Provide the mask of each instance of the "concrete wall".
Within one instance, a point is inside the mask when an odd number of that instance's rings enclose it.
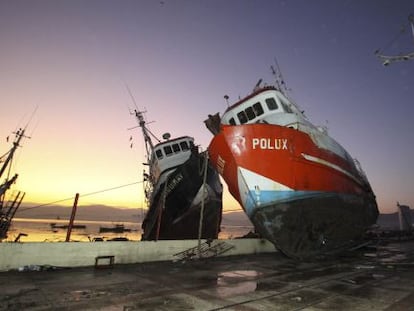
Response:
[[[95,258],[98,256],[115,256],[115,264],[125,264],[155,261],[165,261],[178,259],[173,255],[191,248],[198,246],[198,240],[181,240],[167,241],[163,241],[117,242],[45,242],[11,243],[0,243],[0,271],[6,271],[20,268],[25,266],[34,265],[42,266],[47,265],[62,267],[72,267],[91,266],[95,265]],[[233,240],[218,240],[218,243],[222,241],[235,247],[220,256],[225,256],[249,254],[268,252],[276,252],[274,246],[266,240],[256,239],[235,239]]]

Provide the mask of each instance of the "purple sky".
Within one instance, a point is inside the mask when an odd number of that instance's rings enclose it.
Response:
[[[26,125],[34,108],[39,107],[29,126],[32,139],[26,140],[14,166],[20,176],[15,187],[27,193],[25,201],[45,203],[73,196],[76,192],[89,193],[142,180],[143,145],[140,130],[127,131],[137,123],[127,110],[132,104],[125,87],[127,82],[141,110],[146,108],[152,131],[159,136],[168,131],[174,136],[191,134],[204,149],[212,137],[202,122],[209,113],[223,112],[226,106],[223,96],[227,94],[232,102],[248,94],[260,77],[269,83],[274,82],[269,70],[276,56],[293,97],[312,122],[328,126],[330,134],[361,162],[376,194],[381,212],[395,212],[396,201],[414,207],[414,134],[414,61],[400,62],[384,68],[374,54],[375,49],[382,48],[390,54],[414,51],[414,40],[408,29],[394,41],[402,26],[408,24],[408,15],[414,12],[414,1],[327,1],[218,1],[39,1],[0,1],[0,132],[4,139],[0,140],[1,154],[9,147],[4,138],[18,127]],[[141,207],[143,187],[139,184],[95,196],[81,197],[80,204],[98,203],[129,207]],[[226,208],[231,209],[238,205],[226,194]],[[129,138],[133,134],[134,149],[129,148]]]

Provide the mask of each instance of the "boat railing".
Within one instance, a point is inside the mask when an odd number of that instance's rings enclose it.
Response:
[[[367,176],[360,163],[356,158],[353,159],[356,169],[357,167],[357,170],[360,175],[368,185],[368,180]]]

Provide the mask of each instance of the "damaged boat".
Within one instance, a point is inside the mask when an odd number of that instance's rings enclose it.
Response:
[[[156,138],[147,127],[142,112],[135,110],[135,115],[143,134],[146,148],[148,172],[144,172],[145,193],[148,209],[142,224],[142,240],[177,239],[217,239],[220,229],[222,213],[222,195],[223,189],[218,173],[211,164],[206,151],[200,152],[198,147],[194,143],[194,137],[184,136],[171,139],[169,134],[163,134],[164,141],[153,144],[152,137]]]
[[[0,157],[0,163],[3,163],[0,168],[0,178],[6,177],[4,180],[0,182],[0,242],[8,237],[8,231],[15,214],[23,200],[25,193],[21,191],[9,191],[10,187],[15,183],[18,177],[18,173],[11,176],[11,168],[14,155],[18,147],[21,147],[21,140],[25,137],[25,132],[26,128],[22,128],[14,132],[15,136],[12,147],[5,154]]]
[[[208,148],[210,158],[228,186],[229,191],[240,204],[260,235],[270,241],[287,256],[300,259],[338,252],[355,243],[368,227],[375,223],[378,215],[376,198],[365,174],[361,168],[358,161],[353,159],[344,148],[329,135],[326,128],[313,125],[299,108],[287,95],[283,81],[276,81],[275,86],[261,86],[260,79],[252,93],[228,107],[220,118],[219,113],[210,116],[204,123],[214,136]]]

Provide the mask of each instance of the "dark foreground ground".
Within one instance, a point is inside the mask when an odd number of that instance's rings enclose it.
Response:
[[[0,273],[0,310],[258,310],[414,310],[414,241],[365,248],[348,253],[338,258],[325,259],[314,262],[299,262],[288,259],[277,253],[207,259],[199,261],[151,263],[128,265],[116,265],[112,268],[102,269],[89,268],[61,269],[48,271],[8,272]]]

